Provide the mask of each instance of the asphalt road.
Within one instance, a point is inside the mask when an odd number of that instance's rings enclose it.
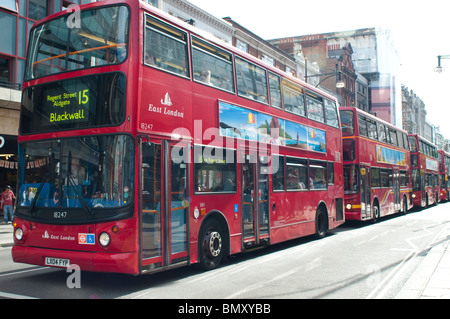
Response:
[[[308,237],[269,247],[263,250],[233,256],[219,268],[208,272],[203,272],[193,267],[185,267],[157,274],[134,277],[130,275],[77,272],[69,273],[64,269],[47,268],[13,263],[11,259],[11,248],[0,248],[0,298],[79,298],[170,299],[182,299],[190,302],[194,299],[309,299],[314,298],[339,299],[343,298],[358,299],[395,298],[413,272],[420,264],[432,246],[438,244],[442,234],[450,222],[450,203],[444,203],[428,209],[382,219],[380,223],[346,223],[321,240]],[[185,307],[179,311],[190,310]]]

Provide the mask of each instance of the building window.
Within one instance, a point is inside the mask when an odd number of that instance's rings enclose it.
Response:
[[[236,47],[240,50],[244,52],[248,53],[248,46],[247,44],[243,42],[238,39],[236,41]]]
[[[261,58],[262,60],[263,61],[268,64],[272,66],[275,66],[275,59],[274,59],[271,57],[263,53]]]
[[[2,57],[0,57],[0,86],[4,86],[10,82],[10,73],[11,75],[10,64],[11,66],[10,60]]]
[[[149,0],[148,3],[155,7],[159,8],[159,0]]]
[[[2,46],[2,52],[6,54],[16,55],[16,36],[17,28],[15,27],[17,22],[17,16],[0,11],[0,30],[10,30],[7,32],[0,32],[0,42]]]
[[[16,0],[2,0],[0,6],[14,11],[17,11],[17,7]]]
[[[48,1],[46,0],[29,0],[29,5],[28,16],[29,18],[34,20],[38,20],[42,19],[47,16],[48,12]]]

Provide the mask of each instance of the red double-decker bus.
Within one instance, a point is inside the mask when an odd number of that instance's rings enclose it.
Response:
[[[410,174],[410,155],[407,132],[359,109],[348,107],[341,107],[340,112],[343,135],[344,178],[345,192],[345,220],[371,220],[378,221],[380,217],[400,212],[406,212],[412,208],[412,188]]]
[[[409,134],[409,141],[411,149],[411,169],[413,188],[413,198],[414,206],[423,207],[427,207],[438,202],[439,200],[439,190],[438,154],[437,147],[430,142],[416,134]]]
[[[438,150],[439,173],[440,187],[439,195],[439,199],[445,201],[449,201],[450,199],[449,184],[450,162],[450,153],[447,152],[443,150]]]
[[[82,270],[138,274],[198,263],[205,269],[215,268],[225,256],[311,234],[321,237],[344,222],[342,138],[336,100],[319,90],[219,41],[193,27],[138,0],[108,0],[80,6],[77,11],[61,12],[39,22],[31,29],[20,119],[18,199],[14,225],[15,244],[12,251],[14,262],[61,267],[77,264]]]

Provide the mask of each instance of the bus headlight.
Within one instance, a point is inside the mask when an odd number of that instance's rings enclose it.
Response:
[[[346,207],[347,210],[351,210],[352,209],[352,205],[351,204],[347,204]]]
[[[20,241],[23,239],[23,230],[19,227],[15,229],[14,235],[17,240]]]
[[[110,244],[110,237],[108,233],[104,232],[102,232],[99,237],[99,242],[101,246],[106,247]]]

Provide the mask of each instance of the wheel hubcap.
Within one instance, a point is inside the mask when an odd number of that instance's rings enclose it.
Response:
[[[210,231],[205,238],[205,245],[206,251],[210,257],[216,257],[220,254],[222,245],[222,239],[220,233],[215,231]]]

